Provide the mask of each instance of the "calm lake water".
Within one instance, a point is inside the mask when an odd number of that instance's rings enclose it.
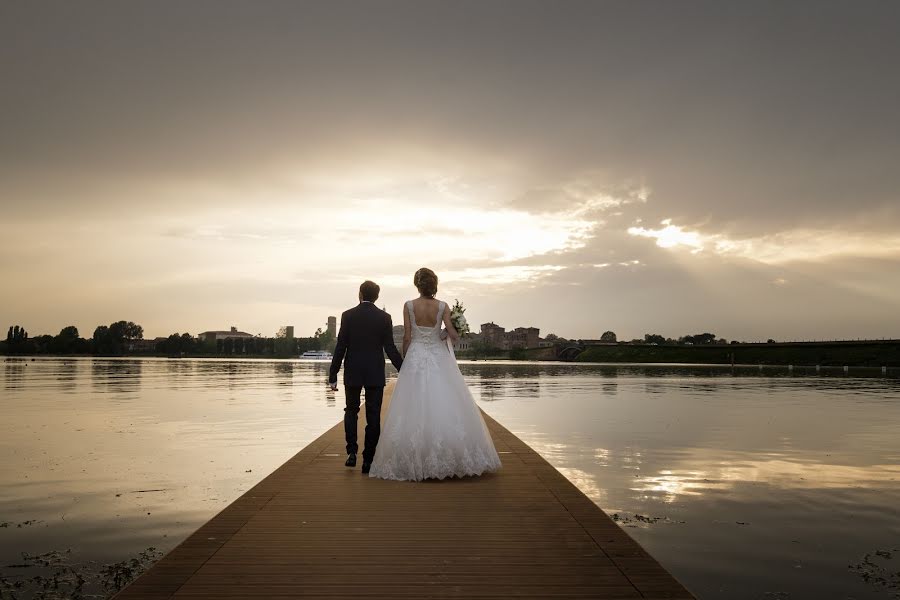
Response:
[[[897,378],[800,375],[777,369],[736,371],[715,367],[484,363],[460,365],[481,407],[537,450],[620,524],[701,599],[852,598],[897,598],[900,564],[900,382]],[[327,364],[301,361],[121,359],[7,359],[0,371],[0,594],[36,573],[88,573],[86,591],[102,593],[95,575],[103,565],[131,559],[150,546],[166,551],[343,417],[343,399],[324,389]]]

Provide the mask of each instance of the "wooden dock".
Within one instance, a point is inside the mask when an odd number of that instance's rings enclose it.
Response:
[[[694,597],[574,485],[514,434],[484,415],[503,463],[501,472],[480,477],[416,483],[377,480],[343,466],[345,455],[342,423],[338,423],[198,529],[120,593],[116,600],[180,598],[472,598],[606,598],[685,599]]]

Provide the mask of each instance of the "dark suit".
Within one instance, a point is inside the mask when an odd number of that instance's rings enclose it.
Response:
[[[385,352],[397,370],[401,369],[402,359],[393,340],[393,329],[391,316],[370,302],[360,302],[359,306],[343,312],[328,381],[335,384],[343,360],[344,366],[343,380],[346,400],[344,424],[347,454],[356,454],[358,450],[357,437],[357,422],[362,388],[365,388],[366,412],[366,423],[363,462],[372,462],[380,434],[380,416],[385,380]]]

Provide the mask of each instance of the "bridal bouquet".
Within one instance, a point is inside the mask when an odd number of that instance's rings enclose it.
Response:
[[[464,315],[465,309],[457,298],[451,310],[450,318],[453,325],[459,335],[462,336],[467,335],[470,331],[467,321]]]

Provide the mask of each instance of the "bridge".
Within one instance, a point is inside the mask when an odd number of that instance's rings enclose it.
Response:
[[[612,342],[601,342],[598,340],[578,340],[576,341],[568,341],[550,346],[539,348],[532,348],[523,350],[526,354],[527,358],[531,360],[558,360],[570,362],[575,360],[586,348],[593,346],[615,346],[619,344]]]

